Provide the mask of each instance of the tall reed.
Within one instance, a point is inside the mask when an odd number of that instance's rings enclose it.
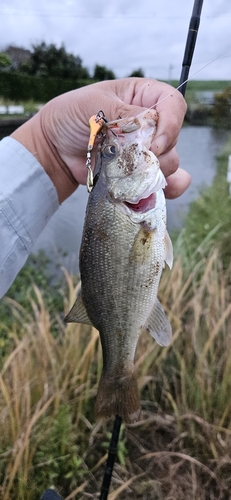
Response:
[[[231,463],[230,456],[231,434],[231,324],[230,269],[224,270],[218,252],[215,248],[207,260],[203,259],[186,271],[179,258],[175,263],[172,272],[165,271],[160,285],[159,296],[173,326],[173,341],[169,347],[161,349],[145,331],[139,339],[136,356],[136,367],[142,403],[141,421],[124,427],[109,500],[137,498],[150,499],[228,499],[231,483]],[[2,431],[0,438],[0,499],[5,500],[37,500],[46,487],[55,487],[65,499],[96,498],[100,488],[106,457],[106,450],[112,422],[95,422],[94,401],[102,364],[101,349],[98,333],[94,328],[74,324],[64,325],[62,314],[53,316],[46,308],[41,291],[35,285],[32,299],[30,313],[12,299],[6,299],[14,319],[10,333],[14,341],[2,366],[0,374],[0,419]],[[65,272],[69,292],[64,294],[64,313],[73,304],[77,291],[70,276]],[[52,332],[54,321],[59,325],[55,337]]]

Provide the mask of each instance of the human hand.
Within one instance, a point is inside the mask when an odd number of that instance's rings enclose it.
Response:
[[[109,122],[119,117],[134,116],[157,103],[156,108],[159,114],[157,129],[151,148],[159,158],[161,168],[167,179],[168,185],[165,191],[167,197],[174,198],[183,193],[190,183],[190,175],[178,168],[179,161],[175,147],[186,109],[186,104],[181,94],[172,87],[166,84],[152,79],[140,78],[128,78],[124,79],[106,81],[80,88],[57,97],[46,104],[38,114],[11,135],[30,150],[42,164],[55,185],[61,202],[72,193],[78,184],[85,184],[87,175],[86,162],[86,154],[89,137],[89,118],[102,108]]]

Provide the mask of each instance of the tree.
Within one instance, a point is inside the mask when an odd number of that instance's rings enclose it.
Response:
[[[12,62],[10,58],[6,53],[2,52],[0,54],[0,70],[7,68],[10,66],[11,66]]]
[[[86,79],[90,78],[88,70],[82,66],[82,61],[80,57],[66,52],[65,46],[63,44],[59,49],[53,44],[47,45],[44,41],[38,45],[32,45],[33,49],[30,60],[26,63],[20,66],[20,71],[32,75],[48,77],[56,77],[72,79]]]
[[[11,70],[18,70],[21,64],[25,64],[26,63],[30,60],[31,54],[30,50],[26,49],[22,47],[17,47],[13,45],[10,45],[5,48],[4,53],[10,58],[11,62]]]
[[[231,126],[231,87],[227,87],[222,93],[216,94],[215,93],[214,100],[214,104],[212,112],[212,114],[214,121],[214,126],[217,128],[230,128]]]
[[[93,79],[99,81],[110,80],[115,79],[115,75],[112,70],[109,69],[104,66],[103,66],[96,64],[94,68],[94,70]]]
[[[140,77],[144,78],[144,73],[142,69],[141,68],[137,68],[139,69],[133,71],[129,76],[130,77]]]

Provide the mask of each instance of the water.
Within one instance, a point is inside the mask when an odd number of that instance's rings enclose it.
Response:
[[[60,206],[58,210],[53,216],[43,231],[40,235],[33,248],[31,253],[35,253],[40,249],[44,250],[52,261],[60,263],[70,272],[74,274],[78,274],[78,256],[81,240],[85,211],[87,203],[88,195],[86,186],[79,186],[79,188]]]
[[[216,158],[221,152],[228,139],[229,135],[228,131],[221,131],[215,130],[210,127],[190,126],[182,129],[180,135],[179,140],[177,144],[177,148],[180,159],[180,166],[189,172],[192,179],[191,184],[187,191],[180,197],[174,200],[167,200],[167,208],[168,230],[171,231],[182,228],[187,214],[190,203],[198,197],[205,187],[211,185],[215,176],[217,167]]]
[[[197,198],[202,189],[211,184],[216,172],[216,157],[221,151],[227,139],[227,135],[223,132],[215,131],[209,127],[194,127],[190,126],[182,129],[177,147],[180,158],[180,165],[189,172],[192,178],[192,182],[187,192],[177,199],[167,201],[168,224],[168,230],[180,229],[183,225],[188,209],[190,202]],[[78,273],[78,256],[85,211],[88,195],[87,190],[85,186],[80,186],[77,190],[70,198],[65,201],[49,222],[33,248],[33,253],[40,249],[44,249],[53,262],[59,261],[71,272],[75,274]]]

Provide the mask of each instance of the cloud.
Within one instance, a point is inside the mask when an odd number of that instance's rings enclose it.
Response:
[[[193,3],[182,0],[175,2],[168,0],[152,3],[148,0],[110,0],[110,2],[97,2],[93,0],[67,0],[62,2],[58,0],[45,1],[25,0],[11,0],[10,4],[5,1],[1,3],[0,12],[2,21],[1,30],[1,49],[10,44],[22,46],[29,48],[32,43],[39,43],[43,40],[47,43],[54,43],[59,47],[63,42],[67,50],[81,57],[84,65],[91,71],[96,63],[104,65],[113,70],[118,77],[127,76],[131,71],[140,67],[144,70],[145,75],[162,79],[167,79],[171,67],[171,76],[175,79],[179,79],[184,50]],[[213,2],[205,2],[202,11],[201,21],[192,68],[191,75],[207,64],[194,78],[200,79],[231,79],[231,72],[230,55],[207,65],[210,61],[231,51],[230,42],[231,9],[230,0],[213,0]]]

